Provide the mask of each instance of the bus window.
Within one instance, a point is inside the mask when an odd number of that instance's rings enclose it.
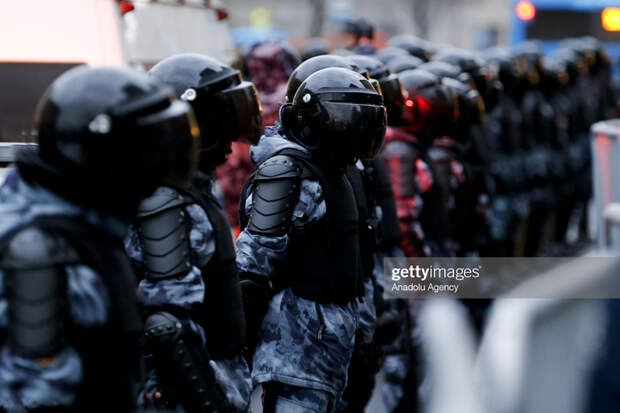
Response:
[[[603,42],[620,42],[620,32],[616,32],[606,31],[603,27],[601,19],[601,11],[579,11],[557,10],[542,10],[538,9],[535,18],[526,26],[526,37],[529,39],[552,40],[559,40],[572,37],[591,36],[595,37]]]

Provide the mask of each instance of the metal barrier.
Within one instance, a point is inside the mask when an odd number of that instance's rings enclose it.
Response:
[[[430,384],[427,401],[422,411],[426,413],[449,413],[454,411],[484,413],[584,413],[590,396],[592,371],[607,333],[608,314],[605,300],[583,299],[515,299],[522,294],[516,290],[529,287],[524,285],[496,300],[490,312],[483,337],[476,352],[473,348],[473,330],[465,315],[465,308],[456,300],[431,299],[423,305],[420,320],[428,377]],[[567,297],[578,297],[580,292],[591,289],[609,289],[620,290],[620,258],[607,257],[597,261],[584,261],[580,258],[541,274],[526,283],[536,283],[539,289],[562,290]],[[600,256],[594,250],[591,255]]]
[[[592,173],[594,196],[594,215],[596,226],[598,248],[608,248],[613,250],[620,251],[620,225],[608,226],[610,214],[620,216],[620,209],[619,214],[613,213],[617,208],[611,205],[615,203],[620,204],[620,118],[596,123],[591,127]]]

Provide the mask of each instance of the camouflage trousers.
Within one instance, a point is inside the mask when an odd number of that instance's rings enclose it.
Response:
[[[294,386],[276,382],[263,383],[263,413],[301,413],[305,412],[318,413],[333,413],[336,402],[333,396],[324,391]]]

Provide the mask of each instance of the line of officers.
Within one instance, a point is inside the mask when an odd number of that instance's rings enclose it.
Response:
[[[265,412],[362,412],[373,391],[375,373],[386,364],[385,404],[390,411],[417,411],[421,364],[415,348],[415,306],[382,299],[383,256],[534,255],[564,241],[572,217],[582,218],[590,189],[588,125],[603,116],[608,101],[609,60],[599,43],[591,39],[568,41],[553,60],[546,61],[534,44],[515,52],[496,48],[479,55],[398,35],[376,57],[323,55],[307,59],[292,73],[278,122],[263,129],[257,91],[232,68],[204,55],[188,54],[166,58],[145,75],[128,69],[76,67],[60,76],[43,95],[35,115],[39,145],[20,150],[0,189],[0,407],[9,412],[128,412],[132,411],[247,412],[253,386],[262,385],[262,405]],[[236,241],[213,191],[213,170],[227,159],[233,141],[251,142],[251,157],[257,168],[243,187],[239,209],[241,232]]]

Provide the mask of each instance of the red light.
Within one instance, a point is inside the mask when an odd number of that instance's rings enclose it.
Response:
[[[414,101],[412,99],[408,98],[405,101],[405,105],[410,108],[414,106]]]
[[[454,117],[455,119],[459,119],[461,114],[459,109],[455,109],[454,112]]]
[[[417,101],[417,102],[421,115],[423,115],[429,112],[430,106],[428,102],[422,98],[418,96]]]
[[[518,18],[524,21],[530,21],[535,17],[536,13],[536,8],[531,2],[526,0],[522,0],[517,3],[515,10],[516,10],[516,14]]]
[[[119,2],[120,11],[121,15],[125,15],[125,14],[134,10],[136,8],[135,7],[131,2],[122,0]]]
[[[218,8],[217,10],[216,8],[218,22],[226,19],[229,17],[227,10]]]

